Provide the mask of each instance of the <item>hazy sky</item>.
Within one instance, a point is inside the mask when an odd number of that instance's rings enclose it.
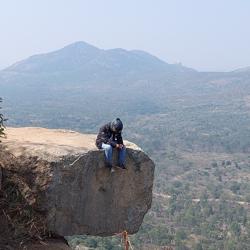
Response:
[[[225,71],[250,65],[250,0],[87,0],[1,0],[0,5],[0,69],[4,68],[17,61],[38,53],[44,53],[58,49],[73,42],[82,40],[103,49],[117,48],[134,49],[140,49],[149,52],[170,63],[180,62],[187,66],[200,70],[209,71],[213,70],[220,71]]]

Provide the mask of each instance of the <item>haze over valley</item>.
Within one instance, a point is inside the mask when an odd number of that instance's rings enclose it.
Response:
[[[124,121],[124,137],[142,147],[156,161],[156,170],[153,206],[138,234],[132,237],[133,244],[139,249],[152,249],[152,247],[171,246],[181,249],[248,249],[250,245],[250,213],[249,209],[250,147],[250,73],[249,67],[227,72],[203,72],[178,64],[170,64],[144,51],[137,50],[113,49],[106,50],[95,47],[85,42],[76,42],[51,53],[35,55],[16,63],[0,72],[0,95],[3,99],[4,114],[8,119],[7,126],[38,126],[52,128],[65,128],[88,133],[97,133],[100,125],[118,116]],[[77,239],[90,246],[90,238],[83,236]],[[111,249],[117,242],[111,239],[106,239]],[[92,243],[97,246],[101,244],[99,239],[93,238]],[[72,240],[72,245],[76,244],[76,239]]]

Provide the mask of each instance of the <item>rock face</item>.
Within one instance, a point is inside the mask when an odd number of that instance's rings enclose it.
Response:
[[[96,135],[86,135],[67,130],[54,130],[29,127],[31,128],[10,128],[6,129],[7,138],[2,141],[3,148],[0,157],[3,171],[11,171],[14,178],[18,179],[18,187],[26,201],[33,206],[43,214],[47,230],[62,236],[81,234],[85,234],[106,236],[121,232],[125,230],[132,234],[137,232],[147,211],[151,207],[154,170],[154,165],[151,159],[136,145],[125,141],[127,152],[126,162],[127,170],[117,169],[112,175],[104,165],[104,152],[95,148],[95,141]],[[114,157],[115,164],[117,156],[115,152]]]

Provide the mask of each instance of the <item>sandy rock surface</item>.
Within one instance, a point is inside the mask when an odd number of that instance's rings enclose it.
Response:
[[[58,160],[62,157],[69,154],[76,155],[82,154],[92,150],[97,150],[95,143],[96,135],[92,134],[83,134],[75,131],[60,129],[49,129],[37,127],[32,127],[12,128],[8,127],[5,132],[7,136],[3,141],[6,146],[17,156],[24,155],[32,155],[36,154],[40,158],[46,160]],[[124,142],[127,147],[132,148],[137,150],[141,150],[138,146],[132,143],[125,140]]]

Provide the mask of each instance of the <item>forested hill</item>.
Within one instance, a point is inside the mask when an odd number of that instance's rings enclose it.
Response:
[[[23,75],[36,75],[37,77],[45,75],[53,82],[55,82],[54,75],[60,74],[61,78],[57,79],[57,81],[66,82],[65,76],[70,75],[75,77],[69,81],[73,82],[80,82],[86,79],[97,79],[101,80],[103,76],[110,77],[120,77],[129,74],[135,77],[145,73],[153,75],[160,72],[163,72],[171,74],[178,72],[187,72],[192,70],[177,64],[169,64],[146,52],[138,50],[133,50],[129,51],[120,48],[105,50],[97,48],[84,42],[76,42],[56,51],[50,53],[37,55],[32,56],[25,60],[18,62],[4,70],[3,73],[7,73],[10,76],[14,74],[23,74],[18,76],[20,77]]]

